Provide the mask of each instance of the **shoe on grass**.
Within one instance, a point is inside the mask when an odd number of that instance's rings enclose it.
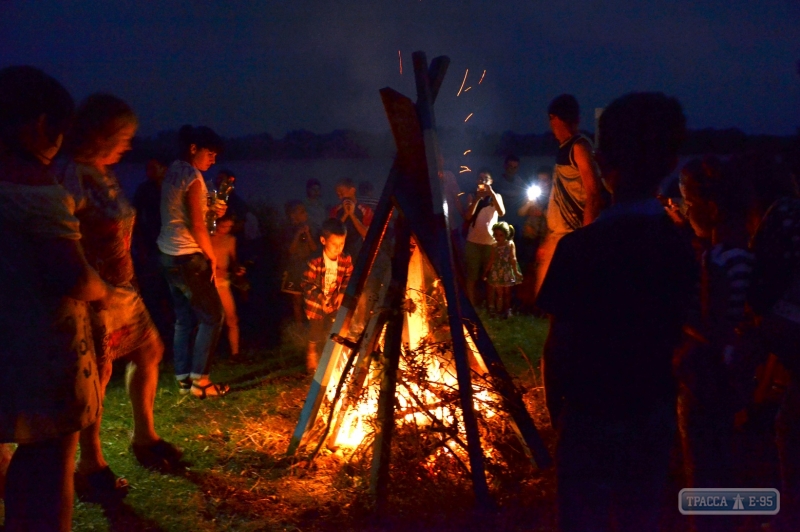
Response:
[[[177,380],[177,382],[179,389],[179,393],[182,395],[186,395],[190,393],[192,388],[192,380],[189,376],[183,379]]]
[[[125,478],[116,476],[108,465],[100,470],[87,474],[83,474],[76,471],[74,474],[74,488],[78,499],[84,502],[98,503],[102,505],[106,505],[118,503],[128,495],[129,484]]]
[[[139,464],[146,468],[164,473],[176,472],[185,469],[186,463],[182,461],[183,454],[182,450],[161,438],[152,444],[144,445],[131,444],[131,448],[134,455]]]

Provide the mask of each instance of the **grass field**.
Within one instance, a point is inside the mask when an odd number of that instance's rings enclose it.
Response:
[[[174,476],[147,471],[137,464],[128,447],[131,420],[130,409],[122,381],[123,368],[117,368],[106,398],[102,437],[106,456],[113,470],[128,479],[132,488],[122,507],[104,509],[100,505],[76,502],[74,530],[153,531],[358,530],[445,530],[466,529],[513,530],[550,529],[552,524],[552,472],[540,472],[511,489],[494,489],[500,510],[490,516],[475,516],[471,511],[471,492],[468,478],[443,494],[430,485],[418,492],[413,478],[392,493],[392,511],[379,523],[371,514],[366,478],[345,464],[338,454],[323,453],[311,464],[284,456],[311,379],[306,375],[300,332],[285,328],[282,348],[250,353],[247,361],[218,360],[213,371],[214,380],[232,383],[233,392],[221,399],[201,401],[190,396],[179,396],[168,364],[162,370],[155,415],[160,436],[182,447],[191,466],[185,474]],[[546,322],[525,315],[505,320],[485,320],[486,326],[509,370],[527,390],[526,402],[542,396],[532,384],[547,328]],[[541,405],[531,406],[538,426],[546,423]],[[545,440],[553,440],[544,430]]]

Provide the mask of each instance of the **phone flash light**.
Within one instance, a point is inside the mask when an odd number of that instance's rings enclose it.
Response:
[[[530,186],[527,190],[527,196],[529,201],[533,201],[539,198],[542,194],[542,188],[538,185],[535,184]]]

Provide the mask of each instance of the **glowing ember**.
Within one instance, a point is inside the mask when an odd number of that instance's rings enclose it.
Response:
[[[467,69],[465,73],[465,75],[460,88],[457,94],[457,98],[461,93],[463,89],[467,78],[468,72],[469,70]]]
[[[472,86],[467,87],[464,91],[465,93],[469,91],[470,89],[471,91]]]
[[[471,172],[471,170],[469,167],[462,165],[461,164],[461,168],[460,173],[469,172]]]
[[[464,122],[466,123],[471,117],[475,113],[471,113],[465,118]]]
[[[402,51],[398,50],[399,64],[399,70],[401,76],[403,73],[403,69],[401,52]]]
[[[485,76],[486,72],[486,70],[484,70],[482,75],[479,81],[479,84],[481,84]]]
[[[466,155],[471,152],[471,149],[466,150],[463,154],[464,155]]]

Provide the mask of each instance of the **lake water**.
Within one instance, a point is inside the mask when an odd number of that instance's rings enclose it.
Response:
[[[305,199],[305,184],[308,179],[316,177],[322,184],[324,202],[331,205],[338,203],[334,190],[336,181],[347,176],[357,183],[365,180],[373,183],[375,198],[379,197],[393,163],[393,159],[317,159],[313,160],[244,161],[227,162],[213,166],[204,174],[207,179],[214,178],[219,170],[225,168],[230,169],[236,176],[236,193],[247,202],[258,203],[265,202],[282,211],[282,206],[290,199]],[[494,171],[497,178],[502,172],[503,157],[476,157],[466,162],[474,172],[457,175],[461,190],[474,191],[478,168],[486,167]],[[126,193],[132,198],[137,186],[145,180],[144,164],[123,163],[118,164],[115,170]],[[555,159],[547,157],[521,157],[520,174],[523,178],[533,177],[538,167],[544,165],[553,165]]]

